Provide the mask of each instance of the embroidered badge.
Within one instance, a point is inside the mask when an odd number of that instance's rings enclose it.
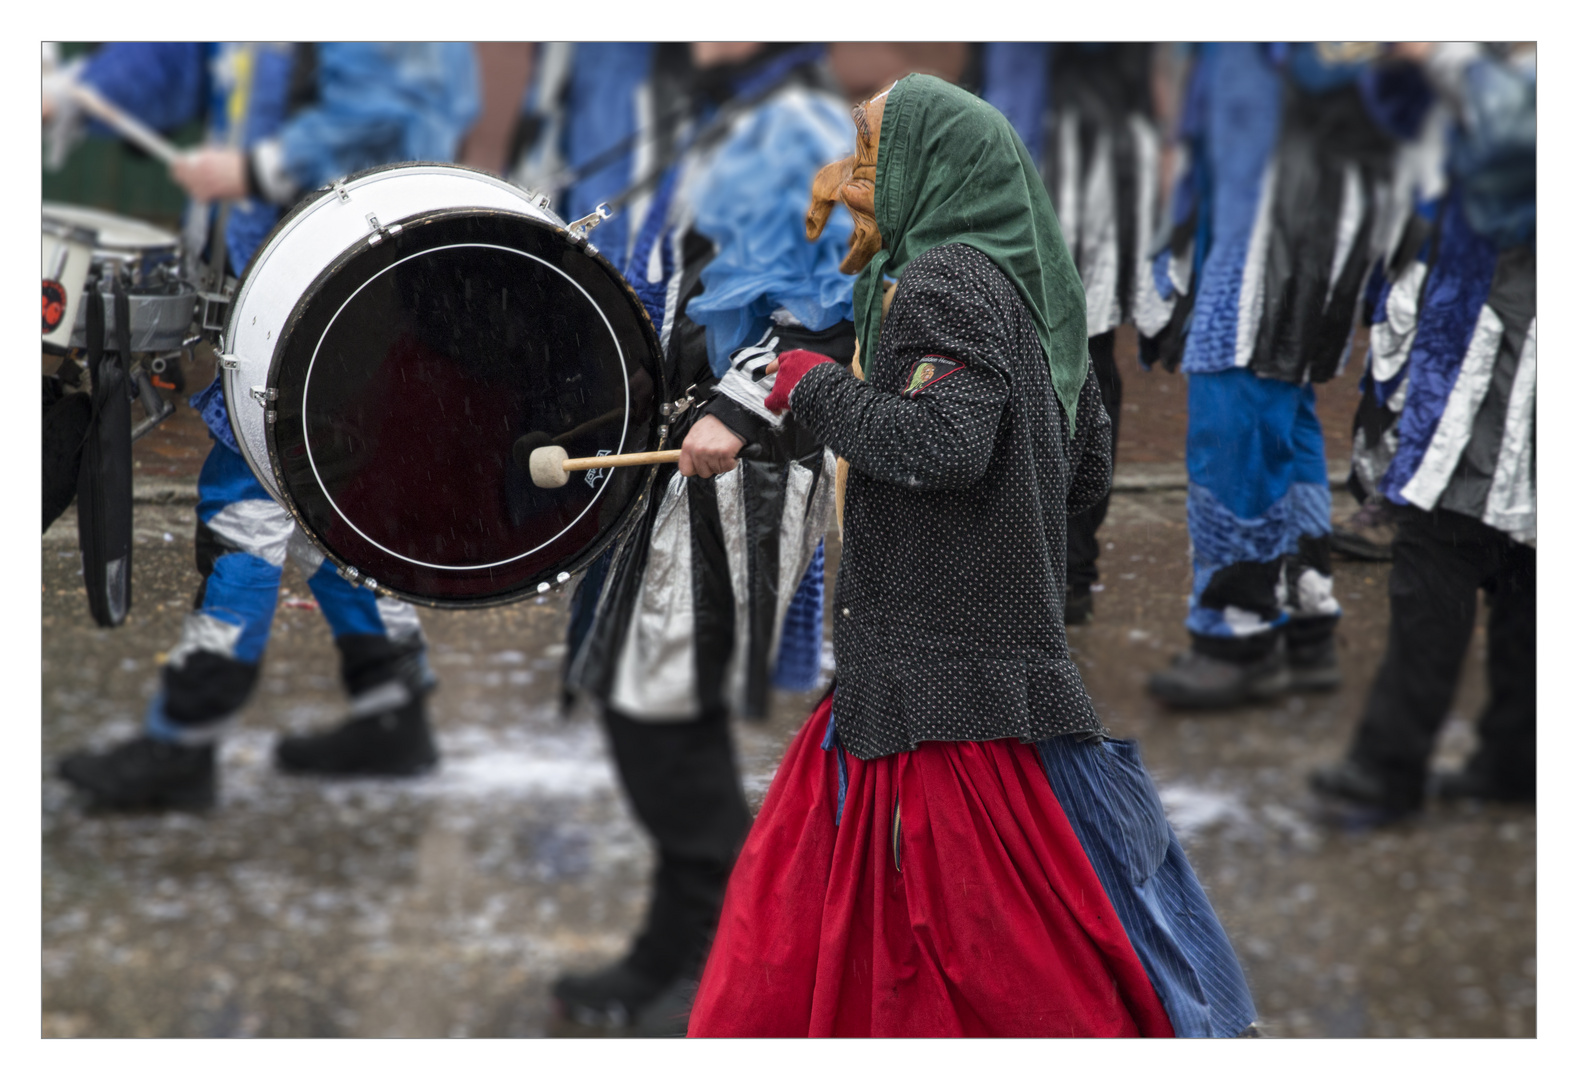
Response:
[[[941,379],[961,369],[963,365],[946,357],[936,356],[926,356],[912,364],[903,395],[912,398],[920,392]]]

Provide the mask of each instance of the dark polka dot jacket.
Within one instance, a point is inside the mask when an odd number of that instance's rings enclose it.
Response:
[[[1031,315],[1012,284],[982,252],[961,243],[935,248],[912,261],[901,276],[864,382],[837,363],[815,366],[791,394],[792,414],[850,462],[842,554],[834,599],[835,725],[842,746],[864,760],[912,749],[924,740],[981,741],[1014,737],[1029,742],[1064,734],[1105,734],[1069,653],[1063,622],[1067,515],[1094,505],[1111,483],[1110,422],[1089,373],[1079,398],[1075,438],[1055,395]]]

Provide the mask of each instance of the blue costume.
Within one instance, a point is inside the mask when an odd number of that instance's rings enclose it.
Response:
[[[1331,638],[1341,610],[1330,588],[1330,489],[1313,385],[1333,377],[1345,360],[1363,285],[1387,209],[1386,194],[1398,140],[1415,134],[1431,97],[1416,67],[1378,61],[1378,53],[1307,44],[1287,47],[1222,42],[1199,47],[1179,129],[1188,161],[1175,193],[1172,240],[1152,265],[1158,294],[1175,305],[1168,326],[1142,342],[1142,359],[1180,367],[1189,376],[1188,515],[1195,577],[1187,624],[1195,654],[1237,666],[1280,663],[1284,639],[1296,686],[1302,671],[1312,672],[1310,686],[1329,685],[1337,678]],[[1176,691],[1172,674],[1153,677],[1152,691],[1176,704],[1207,704]],[[1278,675],[1265,685],[1281,689],[1287,676]]]
[[[652,317],[663,346],[662,402],[692,401],[671,423],[669,443],[679,445],[699,415],[718,419],[747,443],[734,470],[712,478],[684,477],[671,465],[657,470],[646,511],[627,538],[588,571],[573,600],[565,685],[600,702],[614,760],[636,814],[657,843],[658,861],[646,923],[627,957],[599,973],[561,978],[553,990],[567,1011],[587,1022],[621,1024],[635,1018],[677,980],[696,973],[716,920],[727,875],[749,821],[727,723],[729,714],[764,717],[771,684],[809,690],[819,679],[822,630],[822,535],[832,508],[833,455],[796,423],[773,414],[763,405],[771,380],[761,372],[778,352],[803,347],[848,361],[853,351],[852,278],[839,272],[851,223],[837,220],[814,245],[804,238],[812,176],[851,147],[847,109],[829,87],[820,46],[767,46],[740,64],[696,69],[685,45],[587,43],[544,48],[531,101],[544,134],[515,175],[524,186],[549,193],[572,220],[628,191],[624,205],[592,238],[621,269]]]
[[[178,43],[113,43],[92,54],[79,77],[109,100],[155,128],[170,128],[205,114],[210,144],[231,145],[246,154],[252,191],[221,214],[219,209],[196,203],[189,214],[197,237],[206,236],[223,219],[225,269],[238,276],[281,213],[299,195],[360,169],[400,160],[446,160],[453,157],[478,107],[475,65],[468,44],[333,43],[315,46]],[[215,441],[198,480],[197,560],[203,579],[197,604],[163,672],[162,689],[147,709],[146,728],[154,738],[191,744],[211,741],[239,710],[255,685],[274,614],[286,554],[297,560],[335,636],[354,718],[408,705],[433,686],[416,612],[405,602],[381,599],[342,580],[253,476],[235,442],[218,378],[193,398]]]
[[[1535,793],[1536,705],[1535,442],[1536,337],[1535,146],[1536,101],[1533,56],[1513,60],[1476,45],[1438,45],[1426,67],[1455,117],[1444,153],[1445,192],[1431,182],[1384,269],[1375,272],[1370,296],[1371,348],[1356,425],[1355,481],[1390,502],[1397,527],[1390,587],[1391,618],[1386,652],[1345,761],[1317,771],[1311,779],[1318,791],[1400,814],[1418,810],[1424,799],[1430,753],[1451,702],[1474,625],[1479,590],[1488,595],[1488,702],[1478,721],[1478,747],[1463,770],[1437,779],[1440,796],[1533,801]]]

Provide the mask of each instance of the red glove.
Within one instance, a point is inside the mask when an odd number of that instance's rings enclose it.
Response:
[[[790,395],[805,373],[819,364],[836,362],[831,357],[806,350],[796,349],[779,354],[775,383],[764,404],[770,410],[777,413],[786,412],[790,407]]]

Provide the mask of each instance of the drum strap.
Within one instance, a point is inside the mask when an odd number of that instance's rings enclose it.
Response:
[[[124,622],[131,601],[132,483],[130,400],[128,369],[130,362],[130,308],[124,283],[116,278],[114,291],[117,352],[105,355],[104,299],[97,283],[84,297],[88,304],[88,364],[92,379],[91,414],[78,477],[78,532],[90,612],[99,625],[112,628]]]

